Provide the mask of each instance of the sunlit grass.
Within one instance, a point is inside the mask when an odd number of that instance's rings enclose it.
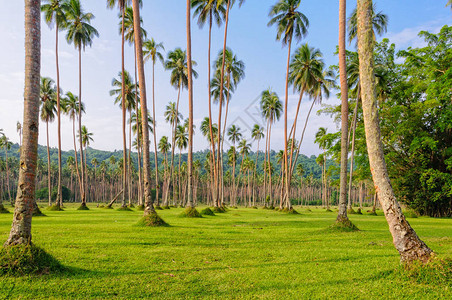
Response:
[[[104,209],[89,205],[90,211],[76,211],[77,205],[69,205],[62,212],[43,210],[47,216],[33,219],[33,242],[45,250],[71,270],[62,274],[16,278],[0,277],[0,298],[114,298],[226,298],[264,298],[268,299],[311,298],[357,299],[380,298],[396,299],[443,298],[448,299],[452,297],[451,286],[446,285],[422,284],[402,278],[395,271],[399,265],[399,256],[392,244],[392,240],[383,216],[351,215],[351,220],[361,230],[356,232],[341,232],[327,229],[336,220],[336,213],[314,208],[310,211],[297,207],[298,215],[260,209],[230,209],[225,213],[199,218],[181,218],[182,208],[158,211],[159,215],[168,223],[169,227],[142,227],[137,225],[143,213],[139,211],[121,211]],[[448,219],[421,218],[408,219],[422,238],[442,257],[452,257],[452,221]],[[10,227],[12,214],[0,214],[0,242],[6,240]]]

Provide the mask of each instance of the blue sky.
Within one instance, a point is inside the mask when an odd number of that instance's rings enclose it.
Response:
[[[267,27],[269,9],[277,0],[247,0],[240,9],[236,5],[231,12],[228,45],[246,65],[246,75],[231,100],[228,124],[234,123],[241,127],[245,138],[250,139],[248,127],[263,121],[256,114],[256,99],[264,89],[271,88],[283,98],[287,49],[275,40],[275,28]],[[96,17],[92,23],[99,31],[100,37],[95,39],[92,48],[87,48],[83,56],[83,100],[86,106],[87,114],[83,116],[83,122],[94,135],[94,142],[91,146],[98,149],[109,150],[121,149],[121,112],[109,95],[112,78],[117,76],[121,66],[120,37],[118,33],[118,11],[106,10],[106,0],[83,0],[82,4],[85,10],[93,13]],[[23,108],[24,32],[23,1],[5,1],[0,12],[0,34],[4,42],[0,50],[0,126],[13,142],[17,142],[19,138],[15,128],[16,121],[22,121]],[[416,36],[421,29],[436,32],[445,24],[452,24],[452,11],[445,7],[446,0],[376,0],[377,7],[389,16],[388,32],[382,37],[387,37],[400,48],[422,46],[422,41]],[[144,0],[142,15],[149,36],[164,44],[166,52],[178,47],[186,48],[185,24],[185,0]],[[338,41],[338,1],[328,0],[304,0],[299,9],[309,18],[310,24],[308,36],[302,41],[321,50],[328,65],[337,63],[337,57],[333,55]],[[194,84],[195,124],[199,129],[201,119],[208,115],[207,105],[207,56],[208,28],[199,29],[195,20],[192,25],[193,58],[198,64],[196,69],[200,75]],[[177,92],[169,83],[169,72],[163,70],[162,66],[156,65],[157,138],[171,134],[169,125],[164,122],[163,112],[167,103],[176,100]],[[63,31],[60,35],[60,54],[61,86],[64,91],[78,92],[78,58],[75,49],[66,43]],[[42,23],[42,75],[55,78],[55,32]],[[320,126],[327,127],[329,132],[337,131],[337,125],[327,116],[312,114],[301,152],[308,155],[320,153],[318,146],[313,143],[315,133]],[[63,117],[63,149],[72,149],[72,126],[67,117]],[[283,142],[283,121],[275,124],[272,135],[272,149],[281,149]],[[222,49],[223,28],[216,28],[213,32],[212,58]],[[133,48],[126,46],[126,69],[133,73]],[[208,148],[205,140],[198,131],[195,136],[195,151]],[[302,103],[299,127],[304,121],[310,99],[305,98]],[[186,91],[181,98],[181,112],[186,118],[188,111]],[[298,95],[290,95],[289,119],[293,115]],[[50,127],[51,137],[50,146],[56,146],[56,125],[52,123]],[[149,96],[151,91],[151,67],[147,64],[146,73]],[[41,123],[39,143],[45,145],[45,125]],[[347,1],[347,16],[355,6],[357,1]],[[333,93],[330,99],[325,99],[324,104],[334,104],[338,102]],[[213,106],[213,115],[217,116],[217,106]]]

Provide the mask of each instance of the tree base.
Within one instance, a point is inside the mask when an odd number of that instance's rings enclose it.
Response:
[[[129,208],[135,208],[135,206],[131,203],[126,206]]]
[[[299,214],[299,212],[298,212],[292,207],[293,208],[288,209],[290,208],[285,208],[282,210],[281,211],[288,214]]]
[[[419,284],[434,285],[438,285],[449,286],[452,281],[452,259],[447,258],[445,259],[440,259],[436,256],[432,255],[429,260],[425,263],[419,260],[408,263],[404,263],[399,269],[399,274],[403,277],[407,278]]]
[[[146,216],[145,216],[141,219],[140,220],[137,225],[139,226],[148,227],[165,227],[170,226],[155,212],[153,212]]]
[[[5,208],[3,204],[0,204],[0,214],[6,214],[10,213],[8,209]]]
[[[50,211],[64,211],[64,209],[59,205],[54,204],[54,205],[48,207],[47,210]]]
[[[206,208],[201,211],[201,215],[211,216],[215,216],[215,214],[210,208]]]
[[[111,206],[107,205],[108,206],[102,207],[105,209],[115,209]]]
[[[334,212],[330,209],[326,209],[326,212]]]
[[[64,271],[64,268],[54,257],[47,253],[42,249],[33,245],[16,245],[12,246],[7,246],[0,249],[0,275],[21,276],[33,274],[34,275],[42,275]]]
[[[357,208],[359,209],[355,212],[357,213],[355,214],[362,215],[362,212],[361,208]]]
[[[89,209],[86,204],[87,203],[83,203],[76,209],[80,211],[85,211],[89,210]]]
[[[215,213],[225,213],[226,211],[226,209],[222,207],[215,207],[211,210]]]
[[[36,206],[34,208],[32,215],[34,217],[42,217],[46,216],[39,208],[36,204]]]
[[[145,206],[142,204],[143,205],[139,205],[136,207],[138,211],[144,211]]]
[[[356,212],[353,208],[349,208],[348,210],[347,208],[347,214],[356,214]]]
[[[167,205],[163,207],[163,209],[168,210],[170,209],[170,206]]]
[[[162,210],[164,209],[160,206],[155,206],[155,208],[154,206],[155,210]]]
[[[184,212],[180,214],[180,217],[193,218],[202,218],[202,215],[195,209],[197,208],[191,207],[187,207],[184,211]]]
[[[348,219],[342,218],[338,218],[335,223],[330,226],[329,229],[330,229],[343,232],[348,232],[359,231],[359,229],[347,218]]]
[[[121,207],[116,210],[118,211],[134,211],[127,206],[123,206],[125,207]]]

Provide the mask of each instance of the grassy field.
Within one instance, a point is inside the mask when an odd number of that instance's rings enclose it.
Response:
[[[59,260],[69,271],[60,274],[26,277],[0,277],[0,299],[76,298],[121,299],[147,298],[158,299],[238,298],[253,299],[334,299],[452,299],[452,286],[440,286],[432,284],[420,284],[402,277],[395,271],[399,266],[399,256],[392,244],[392,240],[383,216],[352,215],[351,220],[362,230],[358,232],[337,232],[326,229],[335,221],[336,212],[326,212],[321,209],[308,210],[297,208],[301,215],[291,215],[274,211],[239,208],[230,210],[226,213],[197,219],[179,218],[182,209],[165,210],[158,213],[172,226],[163,228],[143,228],[135,225],[142,215],[140,211],[125,212],[95,208],[88,211],[76,211],[74,206],[70,206],[63,212],[44,211],[48,216],[33,219],[33,241]],[[415,218],[409,220],[421,238],[442,257],[452,257],[452,219]],[[9,232],[12,214],[0,215],[0,241],[5,241]]]

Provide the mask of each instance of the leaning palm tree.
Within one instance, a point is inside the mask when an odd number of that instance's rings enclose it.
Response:
[[[159,51],[165,51],[164,47],[162,43],[157,43],[152,37],[150,40],[146,40],[143,44],[143,48],[144,58],[145,62],[151,59],[152,63],[152,88],[153,110],[153,122],[154,120],[153,126],[154,130],[153,134],[154,142],[154,160],[155,166],[156,188],[156,200],[159,204],[159,192],[160,188],[159,185],[158,162],[157,153],[158,155],[157,146],[157,136],[155,120],[156,120],[155,115],[156,108],[155,101],[155,65],[158,59],[163,65],[164,61],[163,54]]]
[[[92,46],[93,38],[99,35],[96,29],[89,24],[94,17],[93,13],[85,13],[82,8],[79,0],[69,0],[66,15],[68,23],[67,26],[67,33],[66,38],[69,44],[73,44],[79,53],[79,104],[82,100],[82,68],[81,66],[82,48],[84,51],[86,46]],[[86,210],[86,182],[83,158],[82,141],[80,138],[79,143],[80,143],[81,159],[81,208]],[[79,131],[81,131],[81,109],[79,111]]]
[[[137,67],[140,86],[140,100],[142,124],[143,157],[143,170],[144,180],[143,185],[145,188],[145,202],[144,217],[143,221],[146,226],[160,226],[166,224],[156,213],[151,196],[151,182],[150,184],[151,173],[150,169],[149,136],[148,125],[149,127],[146,90],[146,83],[144,69],[142,38],[140,30],[140,13],[139,0],[133,0],[134,25],[135,39],[135,51],[137,59]]]
[[[41,36],[40,19],[40,0],[25,1],[25,83],[24,100],[23,141],[20,162],[22,167],[19,170],[19,174],[18,189],[15,204],[14,215],[9,236],[4,246],[27,245],[31,245],[31,225],[33,210],[35,206],[35,184],[37,160],[38,137],[39,111],[39,97],[41,54],[39,41]]]
[[[191,4],[194,9],[194,17],[198,16],[198,24],[202,29],[208,18],[209,24],[209,30],[208,61],[208,100],[209,114],[208,118],[209,122],[209,128],[210,134],[208,135],[212,140],[214,137],[212,123],[212,115],[211,106],[212,102],[211,95],[211,48],[212,32],[213,20],[219,27],[221,24],[223,19],[225,19],[226,13],[226,9],[223,0],[223,2],[215,0],[192,0]],[[210,141],[211,158],[215,161],[215,145],[213,140]],[[212,164],[213,168],[212,169],[214,176],[214,180],[218,179],[215,177],[216,169],[215,164]],[[214,184],[217,186],[218,182]]]
[[[289,69],[290,65],[291,49],[293,40],[298,41],[302,39],[307,33],[307,29],[309,25],[309,21],[305,15],[297,10],[299,8],[301,0],[281,0],[271,8],[269,15],[271,18],[267,26],[277,25],[277,33],[276,40],[282,40],[283,45],[288,45],[287,69],[286,76],[284,114],[284,175],[286,179],[285,197],[288,197],[289,189],[289,174],[287,146],[288,140],[288,108]]]
[[[61,185],[62,175],[61,140],[61,114],[60,91],[59,57],[59,31],[63,29],[66,25],[66,16],[65,11],[67,8],[67,0],[43,0],[44,4],[41,5],[41,10],[44,14],[45,21],[49,27],[55,26],[55,38],[56,78],[56,102],[58,131],[57,135],[58,139],[58,178],[57,199],[56,201],[57,205],[62,202]]]
[[[266,153],[264,161],[264,169],[268,171],[269,181],[269,188],[267,196],[270,197],[269,201],[272,201],[272,183],[271,176],[272,178],[271,165],[270,154],[271,130],[272,124],[280,118],[283,107],[282,103],[276,93],[270,90],[266,90],[262,92],[260,105],[261,107],[262,116],[267,120],[267,125],[266,134],[267,138],[266,143]],[[264,191],[267,192],[266,187],[265,177],[264,180]],[[265,171],[264,176],[268,173]]]
[[[40,92],[41,108],[41,112],[40,117],[42,121],[46,123],[47,158],[48,166],[48,171],[47,175],[48,183],[48,203],[51,207],[51,192],[52,194],[51,183],[50,151],[49,142],[49,122],[53,122],[55,118],[56,109],[57,102],[55,98],[57,93],[54,85],[54,81],[47,77],[42,77],[41,80]],[[56,204],[58,207],[59,203],[59,199],[57,199]]]
[[[393,244],[398,251],[403,262],[410,263],[414,261],[428,262],[433,252],[417,235],[406,219],[397,201],[388,175],[383,148],[379,120],[379,115],[376,100],[376,89],[374,67],[374,46],[371,14],[369,13],[372,9],[372,0],[358,0],[357,13],[357,21],[358,47],[360,66],[359,65],[362,94],[362,103],[368,155],[373,181],[391,233],[393,238]]]
[[[253,188],[252,196],[253,202],[253,206],[257,205],[256,204],[255,197],[255,187],[254,189],[256,175],[257,171],[258,162],[259,154],[259,149],[260,141],[264,136],[264,129],[261,125],[255,124],[252,130],[251,135],[254,141],[257,141],[257,145],[256,160],[254,164],[253,179],[252,178]]]

